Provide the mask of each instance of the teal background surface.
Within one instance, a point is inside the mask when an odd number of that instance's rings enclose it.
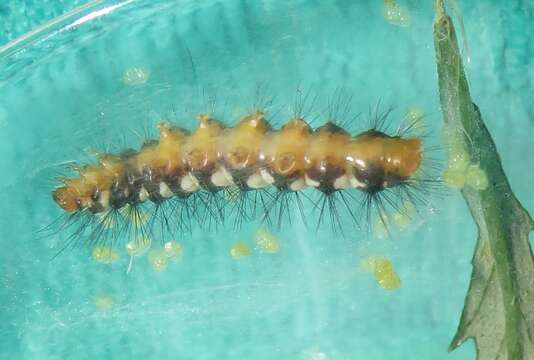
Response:
[[[49,21],[83,4],[91,2],[87,0],[8,0],[0,2],[0,46],[4,45],[8,42],[31,31]]]
[[[0,236],[0,358],[45,359],[76,358],[251,359],[473,359],[475,351],[471,341],[452,353],[446,351],[457,326],[469,280],[476,230],[462,199],[453,189],[442,196],[433,196],[407,231],[395,231],[391,239],[377,239],[367,232],[345,227],[346,237],[333,234],[329,226],[308,229],[298,220],[275,232],[282,248],[276,256],[255,250],[250,257],[236,261],[228,255],[234,241],[244,240],[251,244],[259,223],[250,223],[237,233],[230,227],[209,231],[195,229],[192,234],[175,234],[185,253],[162,273],[153,272],[145,256],[134,260],[132,272],[126,273],[129,260],[121,247],[121,259],[110,265],[95,263],[87,247],[79,247],[50,260],[60,247],[61,235],[40,239],[35,232],[61,214],[49,196],[57,170],[70,161],[92,162],[88,148],[114,150],[140,146],[145,130],[154,136],[156,123],[164,117],[189,129],[195,125],[195,115],[211,107],[210,96],[216,94],[215,112],[233,121],[246,112],[260,97],[274,97],[271,115],[279,124],[288,118],[297,87],[315,92],[318,100],[312,112],[321,118],[329,97],[339,89],[352,95],[352,112],[362,114],[354,128],[365,129],[367,108],[377,102],[397,107],[391,118],[397,124],[408,107],[416,106],[426,113],[425,123],[432,131],[428,141],[439,145],[441,123],[432,37],[433,5],[428,1],[396,1],[410,10],[411,24],[403,28],[385,22],[383,1],[303,1],[272,0],[142,1],[104,2],[57,23],[18,45],[8,46],[0,55]],[[495,139],[512,187],[527,209],[534,211],[531,174],[533,168],[534,106],[532,99],[534,83],[534,5],[527,1],[464,1],[461,5],[469,47],[467,71],[473,95]],[[371,275],[358,269],[361,259],[373,255],[388,255],[403,283],[395,293],[380,289]],[[122,79],[130,68],[144,69],[149,75],[148,82],[130,87]],[[94,304],[100,295],[113,298],[112,309],[100,312]]]

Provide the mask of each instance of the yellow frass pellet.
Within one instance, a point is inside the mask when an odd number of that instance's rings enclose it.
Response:
[[[126,245],[126,250],[128,254],[129,255],[133,257],[134,256],[139,256],[145,253],[150,247],[152,243],[152,238],[147,235],[142,235],[144,236],[140,236],[133,240],[129,241]]]
[[[454,171],[463,172],[467,169],[471,161],[469,156],[467,152],[462,149],[453,149],[449,154],[447,168]]]
[[[377,262],[387,260],[387,258],[383,256],[370,256],[365,258],[360,261],[360,269],[363,271],[367,272],[374,273],[376,265]]]
[[[424,117],[424,113],[421,109],[416,106],[410,106],[407,110],[406,115],[406,119],[410,121],[411,122],[418,121]]]
[[[406,27],[410,25],[411,19],[411,15],[409,10],[405,7],[397,4],[395,0],[384,0],[384,17],[387,22],[393,25]]]
[[[485,190],[488,186],[488,180],[485,171],[482,170],[478,164],[474,164],[469,166],[467,170],[466,179],[466,183],[471,187],[476,190]]]
[[[164,250],[162,249],[154,249],[149,252],[148,256],[148,260],[153,269],[158,272],[161,272],[165,270],[167,266],[167,256]]]
[[[375,278],[379,286],[387,290],[395,290],[401,287],[401,283],[400,279],[394,270],[392,264],[390,260],[384,257],[376,259],[373,265],[375,265],[374,272]]]
[[[100,263],[106,264],[110,264],[118,260],[120,256],[118,252],[114,250],[111,246],[98,245],[93,248],[92,255],[94,260]]]
[[[400,288],[401,286],[401,282],[399,276],[393,271],[389,272],[383,272],[379,274],[375,273],[375,277],[379,286],[384,289],[387,290],[396,290]]]
[[[278,253],[280,249],[280,245],[277,239],[268,231],[264,229],[259,229],[256,233],[256,243],[260,249],[268,253]]]
[[[392,221],[395,226],[401,230],[403,230],[407,228],[411,221],[411,217],[406,213],[400,212],[395,212],[392,217]]]
[[[103,312],[111,310],[113,306],[113,299],[111,296],[107,295],[100,295],[95,298],[95,306],[98,311],[102,311]]]
[[[230,254],[234,259],[238,259],[244,257],[249,256],[251,252],[249,247],[245,242],[241,241],[240,241],[233,244],[230,250]]]
[[[444,183],[450,187],[460,189],[464,187],[466,180],[466,176],[464,171],[460,171],[448,169],[446,169],[443,174],[443,179]]]
[[[406,229],[411,222],[413,217],[416,213],[416,208],[412,201],[404,201],[402,208],[399,212],[394,213],[392,221],[396,226],[402,230]]]
[[[141,85],[147,82],[150,76],[150,72],[148,69],[141,67],[133,67],[126,70],[123,75],[122,80],[124,84],[131,86]]]
[[[362,271],[369,272],[374,274],[375,279],[380,287],[387,290],[395,290],[400,288],[401,284],[400,277],[394,272],[393,266],[391,262],[387,257],[383,256],[370,256],[365,258],[360,261],[360,267]]]
[[[387,257],[383,256],[380,256],[375,258],[374,265],[374,270],[375,274],[379,274],[388,273],[394,270],[391,262]]]
[[[182,249],[181,244],[175,241],[169,241],[164,244],[164,251],[167,257],[168,258],[172,259],[177,257],[181,255],[182,253]]]

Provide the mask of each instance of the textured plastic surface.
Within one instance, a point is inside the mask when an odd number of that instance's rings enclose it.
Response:
[[[78,6],[88,2],[87,0],[6,0],[0,3],[0,46],[4,45],[8,42],[26,33],[43,24],[47,21],[57,17]]]
[[[327,97],[340,87],[353,94],[353,111],[365,113],[376,101],[397,106],[396,120],[413,104],[427,113],[426,123],[434,130],[430,140],[439,142],[440,117],[432,40],[433,9],[429,2],[402,2],[411,11],[410,26],[398,27],[385,22],[382,2],[232,1],[139,1],[126,4],[114,1],[115,10],[96,17],[70,29],[75,18],[52,36],[0,59],[0,174],[1,312],[0,347],[3,356],[15,358],[187,358],[198,359],[245,358],[268,359],[473,359],[475,347],[467,345],[450,354],[445,352],[457,325],[469,279],[475,235],[475,227],[461,198],[453,192],[433,200],[433,209],[422,209],[421,221],[404,232],[395,233],[393,239],[376,239],[362,231],[346,231],[347,237],[334,236],[326,225],[317,232],[296,222],[275,233],[281,247],[276,254],[262,253],[253,246],[258,223],[249,224],[238,234],[230,228],[177,235],[183,251],[180,261],[170,262],[163,272],[155,272],[145,257],[134,259],[132,270],[127,274],[129,260],[123,247],[120,259],[110,265],[95,263],[88,248],[79,248],[50,261],[57,250],[59,238],[38,239],[34,232],[60,214],[49,195],[57,167],[69,160],[88,161],[84,148],[138,147],[141,141],[132,131],[143,133],[165,115],[180,125],[193,126],[195,113],[206,110],[205,89],[217,93],[216,109],[231,120],[254,104],[258,83],[276,98],[278,122],[290,115],[286,105],[292,103],[297,85],[319,93],[318,111],[325,109]],[[514,191],[530,211],[534,208],[530,177],[534,111],[531,98],[534,80],[532,57],[533,7],[525,1],[472,2],[461,4],[471,52],[467,69],[472,91],[495,138]],[[391,293],[379,287],[372,276],[358,268],[362,258],[375,255],[389,256],[403,285]],[[253,250],[251,255],[235,261],[228,251],[238,241],[247,241]],[[147,72],[149,78],[134,86],[124,84],[124,74],[133,67]],[[357,127],[365,128],[365,115]]]

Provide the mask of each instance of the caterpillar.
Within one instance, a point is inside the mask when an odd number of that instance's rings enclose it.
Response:
[[[159,139],[145,141],[139,150],[127,149],[118,154],[102,153],[96,154],[97,164],[71,166],[78,176],[59,178],[61,185],[52,191],[52,198],[62,210],[66,218],[60,228],[74,228],[67,242],[75,243],[85,234],[90,243],[117,239],[132,232],[146,235],[156,229],[172,232],[191,229],[194,219],[199,226],[223,223],[229,207],[236,215],[236,227],[244,220],[256,217],[258,205],[265,221],[276,219],[279,226],[288,213],[289,199],[293,199],[299,206],[301,217],[305,220],[303,201],[312,200],[312,207],[320,210],[318,228],[329,210],[332,222],[341,227],[337,205],[342,205],[358,228],[362,218],[370,216],[371,207],[377,208],[379,217],[383,218],[387,205],[397,209],[401,200],[406,199],[414,203],[420,202],[428,186],[437,181],[423,172],[424,146],[422,137],[408,134],[419,118],[389,134],[384,128],[390,109],[382,114],[376,113],[369,130],[353,134],[331,120],[315,128],[302,116],[295,116],[278,128],[270,124],[264,111],[254,111],[244,116],[233,126],[227,126],[212,115],[198,114],[198,127],[192,132],[163,121],[158,125]],[[306,194],[311,191],[322,195],[322,201],[315,202]],[[235,191],[237,202],[229,201],[228,191]],[[152,206],[148,220],[141,208]],[[363,196],[357,200],[355,192]]]

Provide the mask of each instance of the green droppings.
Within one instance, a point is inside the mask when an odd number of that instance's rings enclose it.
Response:
[[[110,246],[109,246],[98,245],[93,248],[92,255],[94,260],[100,263],[105,264],[110,264],[118,260],[120,257],[119,253],[116,251]]]
[[[256,243],[260,249],[265,252],[273,254],[279,252],[280,246],[278,240],[268,231],[264,229],[259,229],[256,234]]]
[[[149,252],[148,256],[148,260],[153,269],[158,272],[162,272],[166,269],[167,265],[167,256],[164,250],[162,249],[154,249]]]
[[[250,252],[250,248],[244,241],[240,241],[233,244],[230,250],[230,255],[235,259],[239,259],[250,255],[251,251]]]
[[[169,241],[164,244],[164,251],[166,256],[170,259],[174,259],[181,255],[182,253],[182,247],[179,242],[173,241]]]
[[[384,0],[384,10],[383,8],[384,13],[383,15],[386,21],[392,25],[406,27],[410,25],[411,19],[411,15],[409,10],[405,7],[397,4],[395,0]]]

